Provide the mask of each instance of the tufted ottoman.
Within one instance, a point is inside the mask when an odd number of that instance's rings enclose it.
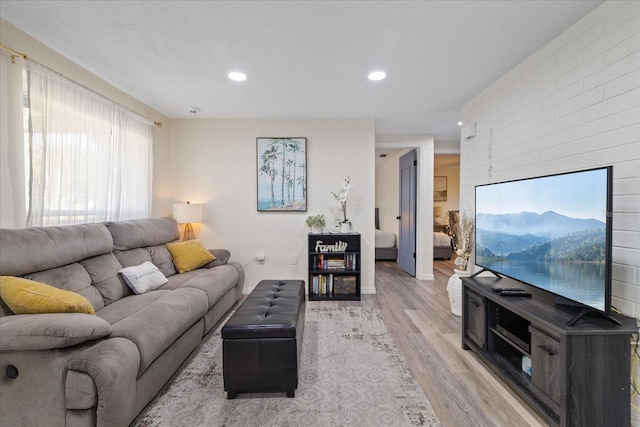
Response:
[[[294,397],[297,386],[305,313],[305,283],[301,280],[263,280],[254,289],[222,328],[223,350],[223,367],[224,387],[229,399],[235,398],[238,393],[277,391],[286,391],[288,397]]]

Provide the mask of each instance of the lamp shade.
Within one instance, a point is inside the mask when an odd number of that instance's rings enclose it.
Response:
[[[178,223],[202,223],[203,219],[203,206],[198,204],[187,204],[177,203],[173,205],[173,215]]]
[[[441,206],[438,206],[434,207],[434,216],[438,217],[442,216],[444,211],[442,207]]]

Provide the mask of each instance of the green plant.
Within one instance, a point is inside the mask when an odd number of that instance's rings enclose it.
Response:
[[[326,222],[325,218],[323,214],[318,214],[320,215],[311,216],[307,217],[306,221],[306,225],[311,228],[323,228],[326,226]]]

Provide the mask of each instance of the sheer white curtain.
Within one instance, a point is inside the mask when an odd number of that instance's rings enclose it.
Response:
[[[30,173],[27,226],[57,225],[148,217],[151,211],[152,161],[153,128],[151,123],[107,99],[43,66],[30,59],[27,63],[27,77],[29,121],[29,169]]]
[[[23,82],[24,60],[18,56],[14,58],[15,64],[10,57],[0,53],[0,228],[21,228],[25,226],[26,211],[25,190],[24,137],[23,114]]]

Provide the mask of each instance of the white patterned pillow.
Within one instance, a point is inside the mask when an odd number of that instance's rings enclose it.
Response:
[[[164,284],[168,282],[168,280],[162,272],[152,263],[148,261],[146,261],[140,265],[123,268],[119,272],[125,282],[135,294],[141,294],[156,289]]]

